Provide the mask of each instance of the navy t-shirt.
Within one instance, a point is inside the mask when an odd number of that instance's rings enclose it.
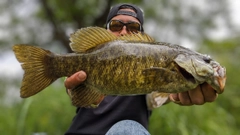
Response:
[[[93,135],[95,134],[99,135],[104,134],[116,123],[119,121],[124,120],[132,120],[136,121],[141,124],[147,129],[148,129],[149,118],[151,113],[147,108],[145,95],[139,95],[137,96],[106,96],[104,99],[97,108],[93,109],[85,108],[77,108],[77,113],[73,120],[71,125],[67,132],[66,131],[65,135],[70,135],[89,134]]]

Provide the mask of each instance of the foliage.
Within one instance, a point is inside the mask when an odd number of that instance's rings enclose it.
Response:
[[[26,99],[21,100],[21,102],[9,106],[3,105],[5,104],[0,104],[0,111],[1,109],[0,118],[1,122],[0,123],[0,130],[1,134],[10,135],[28,135],[36,133],[43,133],[51,135],[57,135],[64,134],[71,123],[72,118],[75,114],[75,107],[72,106],[70,100],[67,95],[63,86],[59,85],[59,81],[52,85],[33,97]],[[60,81],[62,85],[64,81]]]
[[[179,106],[173,103],[171,103],[168,105],[161,107],[154,111],[150,121],[150,130],[151,134],[156,135],[160,134],[175,135],[209,135],[213,134],[224,135],[234,135],[238,133],[240,131],[236,123],[236,121],[233,115],[220,105],[218,105],[217,100],[215,103],[211,103],[200,106],[193,106],[187,107]],[[222,100],[223,99],[219,98],[218,101]]]

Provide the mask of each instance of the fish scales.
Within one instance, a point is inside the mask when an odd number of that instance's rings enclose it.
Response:
[[[133,95],[146,94],[154,91],[166,93],[178,93],[193,89],[202,83],[206,82],[212,86],[218,93],[222,93],[224,89],[226,78],[226,69],[208,56],[204,55],[181,46],[162,42],[155,42],[149,35],[140,33],[117,37],[106,30],[98,27],[89,27],[78,30],[70,36],[70,46],[75,53],[69,54],[55,54],[47,50],[27,45],[17,45],[13,46],[13,50],[19,62],[22,63],[22,67],[25,71],[20,92],[23,98],[31,96],[41,91],[60,77],[69,76],[80,70],[87,72],[87,79],[80,85],[72,90],[70,96],[72,100],[72,104],[79,107],[95,107],[101,102],[105,95]]]
[[[97,51],[92,53],[84,54],[71,55],[69,61],[69,58],[65,56],[60,56],[56,60],[55,67],[56,75],[64,76],[68,76],[80,70],[84,70],[88,74],[90,74],[85,84],[97,87],[100,91],[106,94],[116,95],[121,94],[132,94],[137,93],[141,94],[148,93],[154,90],[159,89],[155,86],[161,82],[162,86],[171,82],[176,82],[175,79],[179,80],[178,88],[182,84],[186,84],[182,82],[185,80],[182,76],[175,76],[179,74],[168,74],[168,72],[163,72],[163,74],[158,74],[161,76],[154,76],[152,80],[146,80],[143,72],[144,69],[148,69],[154,67],[159,67],[177,72],[176,66],[173,64],[173,60],[177,53],[173,53],[174,49],[172,49],[166,46],[159,46],[151,45],[151,46],[141,43],[121,42],[111,43],[106,45]],[[179,91],[164,88],[162,91],[167,92],[177,92]],[[147,81],[149,87],[145,89],[146,81]],[[168,57],[168,60],[165,56],[168,55],[173,57]],[[159,77],[160,79],[155,78]],[[160,81],[153,81],[158,80]]]

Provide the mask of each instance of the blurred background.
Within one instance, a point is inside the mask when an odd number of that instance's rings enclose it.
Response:
[[[60,79],[40,93],[27,99],[21,99],[19,96],[19,90],[23,72],[11,49],[14,44],[22,43],[36,45],[54,52],[63,54],[71,51],[69,47],[69,35],[79,28],[90,26],[99,26],[104,27],[107,14],[111,5],[128,2],[138,5],[144,10],[145,18],[144,28],[146,32],[158,41],[169,42],[175,44],[179,44],[205,54],[208,54],[227,68],[227,80],[224,94],[219,95],[217,101],[199,106],[181,106],[171,103],[154,110],[150,120],[150,125],[149,130],[152,135],[211,135],[215,134],[222,135],[236,135],[240,133],[240,90],[240,69],[240,19],[239,15],[240,11],[240,1],[232,0],[203,0],[199,1],[185,0],[78,0],[67,0],[63,1],[57,0],[1,0],[0,3],[0,133],[6,135],[56,135],[63,134],[68,128],[75,114],[75,107],[72,106],[63,84],[64,79]]]

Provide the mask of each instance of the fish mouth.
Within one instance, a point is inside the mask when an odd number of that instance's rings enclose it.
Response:
[[[193,75],[188,72],[183,68],[179,66],[177,66],[178,70],[185,79],[193,83],[196,83],[196,81]]]
[[[221,67],[220,65],[214,63],[213,66],[214,73],[213,78],[214,81],[211,83],[210,83],[213,88],[215,89],[218,94],[220,94],[224,92],[224,89],[226,81],[226,69],[225,67]]]
[[[224,89],[226,81],[226,69],[225,67],[221,67],[219,64],[213,63],[212,66],[214,73],[213,71],[213,76],[208,78],[210,79],[205,81],[208,83],[218,94],[220,94],[224,92]],[[180,74],[188,81],[194,84],[199,83],[195,78],[193,75],[183,68],[181,66],[177,65],[177,68]]]

